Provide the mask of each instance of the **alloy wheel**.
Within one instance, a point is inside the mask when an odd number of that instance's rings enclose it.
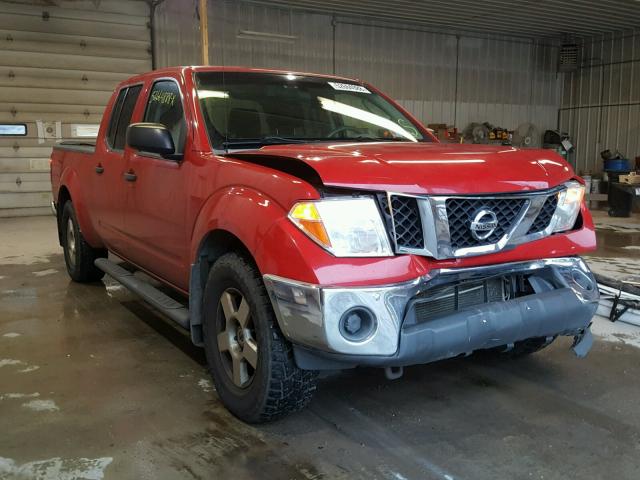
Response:
[[[249,304],[243,295],[237,290],[233,288],[228,288],[221,294],[218,310],[218,329],[217,340],[218,348],[226,373],[237,387],[244,388],[250,384],[255,374],[258,361],[258,347]]]
[[[72,219],[69,217],[67,224],[66,240],[68,261],[71,267],[75,267],[76,261],[76,251],[77,245],[75,231]]]

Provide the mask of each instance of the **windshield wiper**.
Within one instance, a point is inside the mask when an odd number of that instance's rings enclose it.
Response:
[[[375,137],[360,136],[356,137],[352,137],[332,139],[327,140],[334,141],[342,141],[363,142],[407,142],[412,141],[406,138],[398,137],[384,138],[386,137]]]
[[[240,147],[250,145],[269,145],[292,144],[315,142],[319,140],[315,138],[299,138],[276,136],[266,136],[261,138],[251,139],[247,139],[229,140],[222,143],[223,147],[226,148]]]
[[[322,142],[408,142],[411,140],[400,137],[393,137],[389,138],[381,137],[367,137],[367,136],[331,138],[309,137],[308,138],[275,136],[266,136],[261,138],[249,139],[235,139],[222,142],[223,149],[236,148],[245,148],[255,146],[298,144]]]

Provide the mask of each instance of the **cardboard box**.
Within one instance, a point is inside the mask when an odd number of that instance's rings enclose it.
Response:
[[[447,124],[437,124],[428,124],[427,128],[432,131],[435,136],[442,142],[447,143],[455,143],[459,142],[459,136],[456,128],[452,126],[448,126]]]
[[[620,175],[619,178],[620,183],[630,184],[633,185],[640,184],[640,175],[637,175],[636,172],[632,172],[628,175]]]

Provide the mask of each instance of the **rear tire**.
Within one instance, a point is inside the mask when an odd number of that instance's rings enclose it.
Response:
[[[78,224],[76,214],[71,201],[67,201],[64,205],[62,215],[62,220],[60,224],[62,243],[67,271],[69,275],[75,282],[84,283],[97,281],[103,278],[104,272],[95,267],[94,262],[96,258],[106,258],[108,254],[107,250],[92,248],[85,240]]]
[[[203,310],[204,314],[203,323],[204,344],[208,364],[219,396],[225,407],[242,420],[251,423],[265,422],[302,409],[308,404],[316,387],[317,372],[299,369],[294,361],[292,347],[279,330],[271,304],[259,273],[253,265],[236,253],[228,253],[219,258],[210,270],[204,294]]]

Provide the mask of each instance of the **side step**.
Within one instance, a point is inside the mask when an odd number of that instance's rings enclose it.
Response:
[[[138,295],[157,309],[184,328],[189,330],[189,311],[181,304],[148,283],[140,279],[135,277],[133,273],[112,262],[105,258],[97,258],[94,263],[96,267],[112,277],[130,290]]]

